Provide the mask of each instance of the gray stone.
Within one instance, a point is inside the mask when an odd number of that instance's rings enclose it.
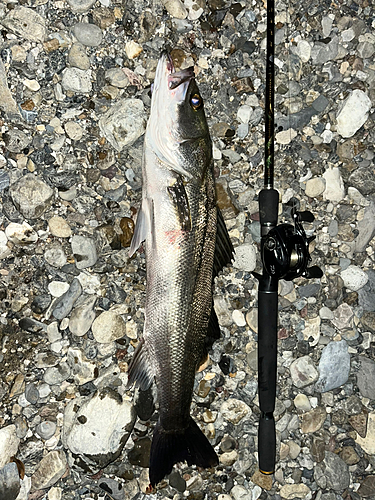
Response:
[[[230,398],[222,403],[220,410],[223,418],[231,423],[235,425],[238,424],[246,415],[248,419],[251,414],[251,408],[247,404],[240,400],[234,398]]]
[[[292,379],[293,383],[296,387],[301,388],[309,385],[317,381],[319,375],[317,371],[313,362],[309,356],[304,356],[297,359],[291,364],[290,369]]]
[[[95,363],[87,359],[84,355],[80,349],[69,348],[67,356],[67,363],[71,368],[75,383],[78,385],[82,385],[93,380],[97,377],[97,368]]]
[[[359,370],[357,374],[357,385],[359,389],[362,396],[370,399],[375,400],[375,362],[372,360],[361,355],[360,360],[360,366]]]
[[[15,462],[12,462],[5,465],[0,471],[0,488],[1,500],[16,500],[21,488],[20,482],[20,478],[17,466]]]
[[[336,35],[328,44],[316,43],[313,47],[311,53],[311,57],[314,65],[322,65],[329,61],[334,60],[338,53],[339,41]]]
[[[143,101],[136,99],[125,99],[110,108],[99,120],[99,126],[102,134],[117,151],[121,151],[126,146],[130,146],[144,133],[146,124],[146,118]]]
[[[56,319],[61,320],[69,315],[76,301],[82,292],[82,287],[78,279],[74,278],[70,286],[68,291],[63,294],[62,296],[57,299],[54,305],[52,314]]]
[[[94,47],[99,46],[102,40],[103,36],[101,29],[97,25],[89,23],[78,23],[73,26],[72,32],[79,42],[86,46],[90,47]]]
[[[83,13],[81,12],[86,12],[94,5],[95,1],[96,0],[68,0],[68,3],[74,12]]]
[[[314,477],[319,487],[323,489],[332,489],[336,491],[344,490],[349,487],[350,481],[350,476],[347,464],[337,455],[329,451],[325,451],[325,456],[323,461],[314,467]]]
[[[27,174],[18,180],[18,181],[11,185],[9,190],[13,203],[25,218],[30,218],[32,219],[40,217],[52,204],[54,192],[44,181],[32,174]]]
[[[371,194],[375,192],[375,179],[373,174],[370,168],[366,167],[359,167],[350,175],[348,180],[349,184],[365,195]]]
[[[54,484],[65,474],[68,465],[64,450],[59,450],[57,451],[52,451],[42,458],[35,472],[31,477],[32,486],[31,489],[32,492],[37,490],[50,488]]]
[[[75,67],[71,67],[65,69],[63,73],[61,84],[64,90],[76,93],[90,93],[92,89],[91,76],[91,70],[83,70]]]
[[[96,316],[95,307],[97,297],[93,295],[88,295],[82,302],[80,299],[80,304],[75,307],[69,319],[69,328],[72,333],[77,336],[82,336],[86,334],[89,330]]]
[[[1,97],[0,102],[0,108],[9,116],[15,116],[19,117],[19,110],[16,102],[13,98],[12,94],[9,89],[7,78],[3,61],[0,58],[0,93]]]
[[[328,105],[329,104],[329,100],[322,94],[321,94],[313,101],[312,106],[318,113],[320,113],[324,112]]]
[[[350,356],[348,352],[348,346],[345,340],[335,342],[331,342],[323,349],[319,364],[319,368],[320,376],[314,388],[319,392],[326,392],[339,387],[347,382],[350,370]]]
[[[50,421],[46,420],[37,425],[36,430],[37,434],[43,439],[47,440],[51,438],[55,433],[57,427],[55,422]]]
[[[346,303],[342,303],[334,312],[334,316],[332,320],[331,320],[334,325],[337,329],[342,330],[353,327],[352,326],[354,314],[352,308]]]
[[[40,15],[33,9],[22,6],[15,6],[15,8],[9,11],[8,15],[0,22],[11,31],[16,34],[27,40],[37,42],[42,42],[46,39],[47,32],[45,24],[45,18]]]
[[[375,203],[372,202],[369,206],[365,208],[364,216],[362,220],[358,222],[357,227],[359,233],[355,240],[354,251],[359,253],[364,252],[368,244],[375,234]]]
[[[373,312],[375,311],[375,270],[370,269],[367,271],[368,279],[367,283],[358,291],[358,304],[362,307],[364,311],[368,311]]]
[[[312,297],[316,295],[317,295],[321,288],[320,284],[316,283],[310,283],[310,284],[303,286],[299,287],[298,290],[300,297]]]
[[[111,85],[118,88],[126,88],[129,84],[129,80],[127,76],[124,71],[120,68],[111,68],[106,71],[105,76],[106,81]]]
[[[54,267],[60,268],[66,264],[67,262],[67,258],[63,249],[61,245],[57,244],[54,244],[47,248],[44,254],[44,258],[48,264],[49,264]]]
[[[25,392],[25,397],[27,401],[31,404],[35,404],[38,402],[39,398],[39,392],[37,388],[34,383],[30,383],[26,385]]]
[[[90,67],[90,62],[89,58],[86,53],[85,47],[80,43],[74,43],[71,47],[68,56],[68,60],[70,65],[74,67],[78,68],[84,71],[88,70]]]
[[[47,368],[44,374],[43,379],[47,384],[52,385],[59,385],[68,378],[71,374],[71,370],[69,366],[66,362],[61,362],[58,366],[52,367]]]
[[[25,134],[24,132],[18,129],[14,128],[5,133],[3,136],[5,144],[7,150],[14,153],[21,153],[30,143],[30,136]]]
[[[65,408],[62,440],[65,447],[69,448],[72,453],[84,456],[86,461],[102,468],[118,457],[132,430],[136,416],[135,410],[129,401],[123,401],[120,395],[108,389],[104,389],[91,397],[79,397],[69,403]]]
[[[97,259],[97,252],[95,242],[92,238],[78,235],[74,235],[72,238],[71,245],[73,254],[76,261],[76,265],[78,269],[84,269],[88,267],[92,267],[96,263]]]

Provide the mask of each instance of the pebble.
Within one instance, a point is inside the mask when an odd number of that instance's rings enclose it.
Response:
[[[20,482],[20,478],[17,467],[16,462],[12,462],[5,465],[0,471],[0,488],[1,496],[2,500],[16,500],[20,491],[21,486]]]
[[[47,440],[51,438],[55,433],[56,429],[57,428],[56,423],[49,421],[43,421],[36,427],[36,431],[37,433],[42,439]]]
[[[128,87],[130,83],[128,78],[124,71],[120,68],[111,68],[106,71],[106,72],[105,76],[106,80],[109,84],[114,86],[118,88],[124,88]]]
[[[68,0],[68,3],[74,12],[76,12],[80,13],[89,11],[92,6],[94,5],[95,1],[96,0]]]
[[[355,244],[354,251],[358,253],[365,251],[368,244],[371,240],[375,234],[375,203],[371,203],[368,207],[366,207],[363,219],[359,221],[357,225],[358,235],[355,240]]]
[[[109,310],[101,313],[94,321],[92,325],[92,332],[96,341],[103,344],[112,342],[125,336],[126,332],[126,323],[120,315],[113,311]]]
[[[309,356],[304,356],[297,359],[291,364],[290,369],[292,380],[294,385],[299,388],[302,388],[312,384],[318,380],[319,374],[312,360]]]
[[[36,176],[30,173],[25,175],[9,187],[10,195],[14,204],[24,217],[30,219],[34,219],[40,217],[51,205],[53,200],[54,192],[46,183]]]
[[[320,392],[325,392],[330,391],[339,387],[346,383],[348,379],[350,370],[350,355],[348,351],[348,346],[346,340],[340,340],[342,341],[331,342],[323,348],[322,354],[319,363],[319,378],[315,385],[315,389]]]
[[[59,385],[67,379],[68,379],[71,374],[71,370],[69,366],[66,362],[62,362],[57,366],[50,367],[46,369],[44,374],[43,379],[47,384],[52,385]]]
[[[372,269],[367,270],[368,280],[364,286],[359,289],[358,294],[358,304],[362,307],[364,311],[368,311],[373,312],[375,311],[375,301],[373,300],[375,292],[375,271]]]
[[[312,198],[314,198],[318,197],[323,194],[326,188],[326,181],[325,179],[320,177],[316,177],[316,178],[309,179],[306,183],[306,187],[305,191],[306,195]]]
[[[19,443],[20,445],[20,440],[17,436],[16,431],[16,426],[13,424],[0,428],[0,468],[3,468],[9,461],[11,457],[17,454]]]
[[[83,44],[79,43],[73,43],[69,51],[68,58],[69,63],[71,66],[79,69],[85,71],[89,70],[90,66],[90,60],[86,53],[86,50]]]
[[[69,92],[85,94],[86,93],[90,93],[92,89],[91,76],[91,70],[83,70],[76,67],[68,67],[63,72],[61,84],[64,90]]]
[[[134,59],[138,57],[141,53],[143,50],[142,46],[137,43],[133,41],[129,41],[125,43],[125,52],[128,58],[130,59]]]
[[[2,20],[2,24],[12,32],[27,40],[34,42],[42,42],[46,39],[47,32],[45,24],[45,18],[40,15],[33,9],[22,6],[15,6],[15,9],[10,10],[6,17]]]
[[[329,168],[322,174],[326,184],[323,194],[323,199],[338,203],[344,198],[345,194],[345,190],[343,181],[340,172],[339,168],[333,167],[334,168]]]
[[[145,132],[146,118],[143,102],[139,99],[124,99],[119,103],[114,105],[100,118],[99,123],[100,130],[103,135],[108,141],[117,151],[121,151],[125,146],[129,147]]]
[[[238,310],[234,310],[232,314],[232,316],[234,323],[238,326],[245,326],[246,324],[246,320],[244,315],[242,311]]]
[[[72,29],[72,32],[78,41],[80,43],[85,46],[90,47],[96,47],[100,45],[102,41],[103,37],[102,31],[99,27],[94,24],[88,23],[81,23],[81,22],[74,25]]]
[[[53,281],[48,284],[48,290],[52,297],[60,297],[64,294],[69,290],[69,284],[65,282],[57,281]]]
[[[371,101],[367,94],[361,90],[355,89],[345,101],[342,108],[338,114],[336,119],[337,121],[337,131],[342,137],[346,138],[351,137],[358,131],[368,118],[368,113],[371,108]]]
[[[136,416],[134,408],[129,401],[122,401],[120,396],[107,388],[92,396],[76,398],[67,405],[64,412],[63,443],[73,454],[85,456],[86,461],[104,467],[114,459],[122,448],[127,440],[133,427]],[[99,414],[101,418],[97,418]]]
[[[67,258],[63,249],[61,245],[55,244],[57,245],[52,246],[45,251],[44,256],[45,261],[49,264],[54,267],[59,268],[63,267],[67,262]]]
[[[93,266],[96,262],[98,257],[95,243],[92,238],[78,235],[73,235],[71,242],[72,252],[76,261],[76,265],[77,269],[85,269]]]
[[[354,265],[350,265],[340,274],[343,281],[345,287],[352,291],[357,291],[367,284],[369,278],[367,274],[359,267]]]
[[[245,271],[250,272],[255,271],[256,263],[256,250],[254,244],[243,244],[235,248],[235,259],[232,265],[238,269]]]
[[[350,481],[350,476],[348,467],[342,459],[337,455],[329,451],[325,451],[325,456],[323,461],[314,467],[314,477],[319,487],[323,489],[332,489],[336,491],[342,491],[349,487]]]
[[[75,122],[71,121],[70,121],[66,123],[64,127],[67,134],[69,138],[75,141],[79,141],[82,138],[83,134],[83,130],[79,124]]]
[[[68,238],[72,235],[72,231],[71,228],[65,219],[59,216],[53,216],[53,217],[49,219],[48,224],[52,235],[58,237],[64,238]]]
[[[289,500],[296,498],[304,499],[310,492],[310,488],[306,485],[302,483],[300,484],[286,484],[282,486],[280,490],[280,497]]]
[[[89,331],[96,316],[95,305],[97,301],[97,297],[94,295],[90,295],[85,298],[78,306],[74,308],[69,319],[69,330],[75,335],[80,337],[84,335]]]
[[[68,316],[73,308],[74,304],[82,292],[82,288],[80,283],[78,279],[74,278],[70,285],[68,290],[62,295],[59,298],[54,304],[54,307],[52,313],[56,319],[61,320]]]
[[[235,425],[239,423],[245,416],[251,416],[251,409],[247,404],[240,400],[234,398],[230,398],[223,402],[220,409],[222,415],[224,419]]]
[[[311,410],[311,405],[308,397],[304,394],[299,393],[294,399],[294,404],[297,409],[303,412],[306,412]]]
[[[42,489],[46,489],[54,484],[66,473],[68,465],[66,456],[63,450],[55,450],[50,452],[45,456],[42,459],[39,464],[37,469],[31,477],[31,491],[33,492]]]
[[[305,413],[300,416],[301,429],[302,434],[313,433],[321,429],[326,418],[326,410],[321,407],[317,407]]]
[[[375,400],[375,386],[373,382],[375,379],[375,362],[371,359],[364,357],[359,357],[360,365],[357,375],[357,385],[362,396],[371,400]]]
[[[21,224],[11,222],[5,229],[5,236],[7,241],[9,241],[18,246],[22,246],[27,245],[34,243],[38,240],[38,236],[32,227],[25,221]],[[5,252],[6,254],[9,252]]]
[[[162,3],[172,18],[181,19],[186,19],[188,14],[188,12],[184,4],[181,0],[162,0]]]

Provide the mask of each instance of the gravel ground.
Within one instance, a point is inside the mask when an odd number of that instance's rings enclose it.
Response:
[[[263,179],[266,10],[260,0],[168,0],[102,1],[84,0],[14,0],[0,3],[0,342],[0,500],[161,499],[277,500],[281,499],[350,500],[375,499],[375,239],[374,113],[375,95],[375,10],[371,0],[276,2],[276,187],[281,195],[280,220],[289,221],[292,203],[312,211],[316,220],[306,226],[308,236],[314,234],[313,262],[325,272],[321,279],[279,282],[279,345],[277,404],[277,470],[272,478],[257,471],[257,283],[250,272],[260,270],[258,195]],[[129,260],[128,251],[141,194],[142,137],[150,106],[150,89],[160,51],[168,47],[180,67],[195,66],[214,145],[219,201],[237,254],[234,264],[216,279],[215,306],[222,329],[222,339],[214,344],[207,367],[198,374],[191,412],[218,451],[220,464],[214,471],[179,465],[153,492],[147,492],[150,438],[157,416],[150,393],[135,394],[126,390],[128,363],[142,331],[145,290],[145,264],[142,250]]]

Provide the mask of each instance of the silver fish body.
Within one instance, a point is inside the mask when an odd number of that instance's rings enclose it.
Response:
[[[217,465],[217,457],[211,445],[190,416],[190,408],[196,371],[204,355],[207,336],[218,336],[219,328],[212,304],[213,279],[215,272],[230,261],[233,249],[217,208],[212,157],[212,147],[201,97],[191,69],[175,72],[170,56],[164,52],[158,64],[153,92],[150,116],[144,142],[142,203],[131,247],[132,254],[144,239],[145,243],[147,279],[145,319],[143,338],[129,368],[129,382],[137,381],[143,390],[155,380],[159,405],[159,421],[154,431],[150,460],[150,481],[153,486],[170,472],[175,462],[184,460],[205,467]],[[224,250],[214,253],[217,246],[218,221],[224,235]]]

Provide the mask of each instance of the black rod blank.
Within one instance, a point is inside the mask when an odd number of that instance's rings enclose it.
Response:
[[[264,187],[269,189],[273,188],[274,178],[274,89],[275,85],[274,70],[274,42],[275,38],[274,27],[274,0],[267,0],[267,38],[266,61],[266,85],[265,108],[265,164]]]

